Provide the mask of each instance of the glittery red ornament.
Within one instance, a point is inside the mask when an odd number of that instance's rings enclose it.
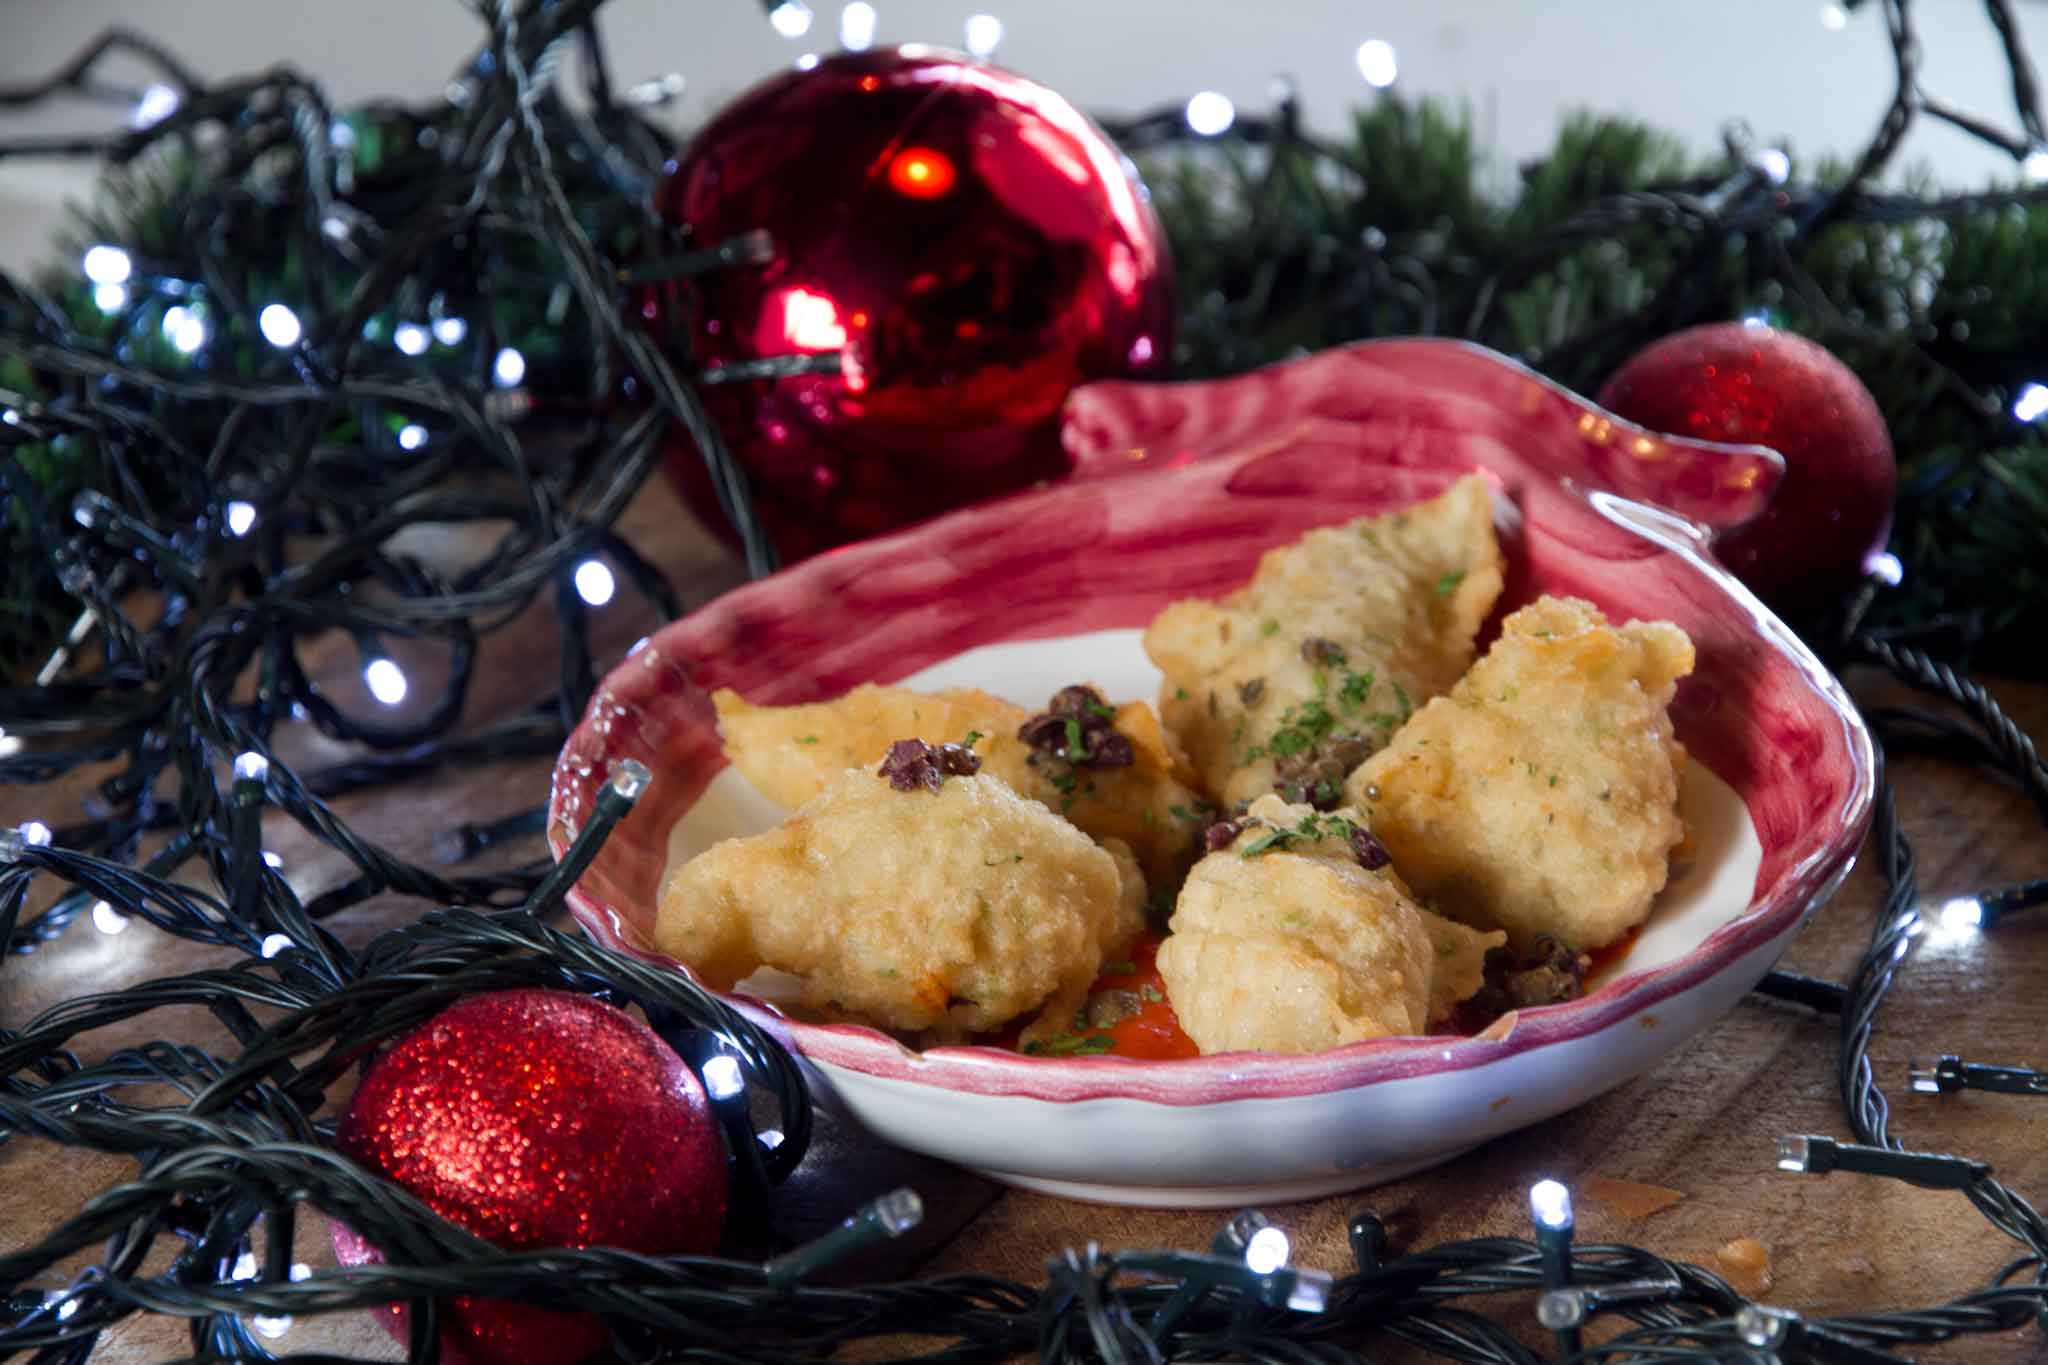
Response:
[[[642,292],[639,309],[676,356],[709,367],[804,352],[842,351],[838,372],[706,388],[711,413],[752,481],[763,523],[787,560],[1065,473],[1057,420],[1066,393],[1088,379],[1163,374],[1171,346],[1173,300],[1167,246],[1136,172],[1086,117],[1046,87],[959,55],[919,46],[841,54],[755,86],[699,133],[656,194],[657,210],[705,248],[756,228],[770,234],[774,257],[764,266],[738,266]],[[678,431],[669,449],[669,469],[708,523],[724,525],[696,448]]]
[[[1884,549],[1892,519],[1897,477],[1891,440],[1876,402],[1851,370],[1823,347],[1796,335],[1753,324],[1725,323],[1690,328],[1657,341],[1628,360],[1599,391],[1600,405],[1651,430],[1724,442],[1761,444],[1779,452],[1787,462],[1785,479],[1761,519],[1715,543],[1719,558],[1767,602],[1793,610],[1812,609],[1851,587]]]
[[[514,989],[463,999],[402,1040],[370,1068],[339,1123],[336,1143],[349,1157],[405,1188],[453,1222],[506,1249],[604,1245],[651,1254],[702,1253],[716,1246],[722,1229],[727,1181],[723,1144],[699,1079],[663,1040],[624,1012],[584,995]],[[450,1365],[577,1365],[606,1349],[610,1335],[595,1315],[545,1310],[521,1303],[459,1297],[443,1307],[442,1349]],[[380,1253],[348,1227],[334,1225],[333,1246],[344,1265],[381,1260]],[[405,1305],[379,1311],[403,1340]]]

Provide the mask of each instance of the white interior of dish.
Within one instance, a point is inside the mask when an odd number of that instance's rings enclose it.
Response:
[[[1693,761],[1681,781],[1680,807],[1693,843],[1690,854],[1656,902],[1650,920],[1636,941],[1609,969],[1610,975],[1646,970],[1675,961],[1704,941],[1714,930],[1740,916],[1751,901],[1763,851],[1743,801],[1719,777]],[[927,692],[952,687],[977,687],[1021,706],[1036,707],[1060,687],[1079,681],[1093,682],[1111,702],[1156,701],[1162,677],[1143,652],[1141,630],[1125,629],[990,645],[968,651],[900,680],[900,685]],[[788,811],[756,790],[734,767],[723,769],[670,833],[666,872],[720,840],[761,832],[780,822]],[[741,983],[746,993],[771,1000],[785,993],[770,972]]]

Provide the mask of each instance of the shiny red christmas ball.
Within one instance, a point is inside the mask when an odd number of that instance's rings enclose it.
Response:
[[[905,47],[843,54],[772,78],[739,97],[696,137],[661,185],[655,206],[700,249],[755,229],[769,234],[773,258],[642,291],[636,305],[675,358],[700,369],[799,353],[841,352],[842,363],[829,373],[705,388],[711,413],[752,482],[762,519],[787,560],[1065,473],[1057,419],[1068,391],[1089,379],[1162,374],[1171,350],[1173,301],[1167,244],[1133,166],[1064,98],[1027,79],[936,48]],[[698,450],[676,431],[668,466],[707,522],[723,525]]]
[[[1767,509],[1756,522],[1715,542],[1717,557],[1769,603],[1792,611],[1815,608],[1852,587],[1884,550],[1891,524],[1898,477],[1887,427],[1873,397],[1852,371],[1826,349],[1797,335],[1754,324],[1724,323],[1695,327],[1662,338],[1628,360],[1603,386],[1596,401],[1621,417],[1657,431],[1717,441],[1765,445],[1784,456],[1787,474]]]
[[[371,1066],[337,1126],[337,1146],[352,1159],[408,1190],[449,1220],[506,1249],[607,1246],[652,1254],[702,1253],[714,1249],[722,1232],[727,1184],[724,1146],[703,1089],[691,1069],[651,1030],[618,1009],[586,996],[540,990],[510,990],[461,1000],[398,1043]],[[578,1365],[606,1349],[610,1335],[595,1315],[551,1311],[516,1302],[460,1297],[443,1306],[442,1355],[454,1365]],[[337,1258],[349,1265],[382,1260],[380,1252],[345,1225],[333,1226]],[[403,1340],[405,1305],[379,1310],[387,1325]]]

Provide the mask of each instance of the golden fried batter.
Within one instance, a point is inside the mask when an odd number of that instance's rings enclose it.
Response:
[[[1104,954],[1105,963],[1123,955],[1147,926],[1147,882],[1130,848],[1119,839],[1101,839],[1099,846],[1114,859],[1122,887],[1117,917]],[[1076,1028],[1076,1014],[1086,1006],[1093,984],[1092,980],[1064,985],[1040,1010],[1038,1016],[1022,1029],[1016,1041],[1021,1052]]]
[[[1312,531],[1296,543],[1267,552],[1249,584],[1218,602],[1192,600],[1173,603],[1153,621],[1145,636],[1145,650],[1163,674],[1160,714],[1190,756],[1205,785],[1228,806],[1279,788],[1295,800],[1315,793],[1327,802],[1350,770],[1385,743],[1415,707],[1449,689],[1472,661],[1474,637],[1502,587],[1502,565],[1485,481],[1471,475],[1437,498],[1401,512]]]
[[[932,743],[961,742],[972,732],[982,736],[973,747],[982,760],[982,774],[999,778],[1020,794],[1048,805],[1095,839],[1122,839],[1136,855],[1149,880],[1161,883],[1175,879],[1192,859],[1203,823],[1202,801],[1175,773],[1191,776],[1148,704],[1133,701],[1115,709],[1112,726],[1131,743],[1132,762],[1120,767],[1077,767],[1033,750],[1018,735],[1031,712],[974,688],[922,693],[899,687],[865,684],[832,701],[783,707],[756,707],[727,688],[713,694],[727,757],[763,794],[789,808],[803,804],[849,767],[874,767],[895,740],[916,736]]]
[[[1678,680],[1693,668],[1693,646],[1680,629],[1663,621],[1608,627],[1596,608],[1577,599],[1545,598],[1506,617],[1500,639],[1447,696],[1432,702],[1346,782],[1345,799],[1362,810],[1408,882],[1439,909],[1469,923],[1504,928],[1518,949],[1529,949],[1538,935],[1550,935],[1580,950],[1604,946],[1644,919],[1668,875],[1669,856],[1684,836],[1676,802],[1683,755],[1667,711]]]
[[[1099,845],[1114,861],[1119,879],[1120,892],[1116,916],[1106,941],[1106,956],[1113,957],[1127,949],[1147,927],[1148,881],[1131,848],[1121,840],[1111,837],[1098,840]]]
[[[929,1030],[940,1039],[995,1029],[1061,994],[1086,991],[1107,955],[1125,952],[1141,918],[1132,914],[1115,858],[1072,826],[986,775],[947,777],[937,791],[896,789],[871,768],[847,771],[775,829],[719,843],[675,870],[661,894],[655,946],[684,963],[711,988],[726,989],[765,965],[799,978],[806,1007],[905,1031]]]
[[[791,810],[816,796],[849,768],[875,768],[894,741],[917,736],[931,743],[962,742],[969,733],[1013,735],[1027,715],[1022,709],[978,689],[953,689],[926,694],[899,687],[862,684],[834,701],[775,707],[753,705],[728,688],[712,694],[727,759],[766,797]],[[976,744],[987,774],[990,754],[985,744]]]
[[[1180,1024],[1205,1054],[1224,1051],[1315,1052],[1367,1038],[1418,1033],[1479,987],[1484,953],[1504,936],[1484,935],[1421,911],[1389,868],[1366,869],[1351,841],[1356,813],[1343,810],[1326,815],[1268,796],[1252,803],[1245,828],[1228,847],[1208,855],[1189,874],[1157,961]]]

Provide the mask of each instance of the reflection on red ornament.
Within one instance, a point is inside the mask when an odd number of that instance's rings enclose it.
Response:
[[[897,154],[891,161],[888,171],[889,184],[900,193],[910,197],[930,199],[942,197],[953,188],[957,177],[951,161],[944,154],[930,148],[910,147]]]
[[[829,297],[799,288],[788,291],[783,304],[783,335],[790,346],[802,351],[828,351],[842,348],[846,343],[846,332],[839,320],[836,306]]]

